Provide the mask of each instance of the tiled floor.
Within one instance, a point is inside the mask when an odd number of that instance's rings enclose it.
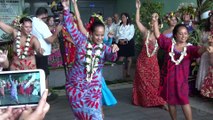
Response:
[[[170,120],[170,117],[168,112],[158,108],[145,108],[131,105],[131,96],[132,88],[130,87],[122,87],[124,88],[117,89],[113,89],[112,91],[118,101],[118,105],[111,107],[104,107],[105,119],[106,120]],[[50,103],[51,104],[51,108],[49,112],[46,117],[46,120],[75,120],[68,103],[65,95],[61,94],[63,96],[60,96],[55,100]],[[209,113],[193,107],[192,109],[193,115],[193,120],[212,120],[213,113]],[[184,120],[184,116],[182,112],[180,107],[178,107],[178,113],[177,111],[178,116],[178,120]],[[208,108],[205,109],[213,110],[213,107],[209,106]],[[194,106],[200,102],[198,101],[197,103],[195,102],[192,103],[193,105]],[[211,103],[210,101],[209,105],[213,105],[212,101]]]

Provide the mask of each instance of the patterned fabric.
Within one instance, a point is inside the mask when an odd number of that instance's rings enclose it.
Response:
[[[161,96],[166,100],[168,104],[173,105],[182,105],[189,104],[188,94],[189,92],[188,81],[189,69],[191,61],[193,58],[197,58],[201,55],[198,54],[199,47],[195,46],[187,46],[187,54],[179,65],[174,65],[176,64],[171,61],[171,56],[170,58],[169,53],[171,50],[172,41],[170,38],[166,38],[162,33],[158,39],[158,43],[161,48],[166,52],[165,61],[166,61],[163,66],[161,73]],[[175,54],[175,58],[176,60],[180,57],[181,53],[179,51],[175,50],[174,49]]]
[[[48,65],[52,68],[57,68],[62,66],[62,62],[60,50],[59,48],[55,49],[52,49],[52,52],[50,56],[48,56]]]
[[[71,37],[67,31],[65,27],[63,27],[62,31],[64,39],[65,53],[64,59],[65,61],[65,65],[68,65],[74,62],[76,53],[76,48],[74,44],[68,41],[67,40],[68,37]]]
[[[64,13],[65,25],[70,35],[71,35],[73,40],[76,47],[76,52],[75,61],[73,65],[68,74],[66,84],[66,91],[70,105],[76,118],[80,120],[102,120],[101,106],[101,100],[102,96],[101,91],[101,80],[102,76],[101,71],[103,67],[105,61],[108,60],[115,61],[117,57],[117,53],[113,54],[111,52],[111,48],[105,45],[104,44],[103,50],[100,57],[101,57],[98,64],[98,68],[96,72],[94,73],[92,81],[91,82],[87,82],[86,77],[85,60],[86,50],[88,43],[87,37],[79,31],[78,30],[73,24],[73,19],[70,15],[69,11],[65,11]],[[95,49],[99,46],[97,45],[93,44],[92,54],[94,57]]]
[[[62,61],[61,54],[60,50],[59,39],[56,39],[52,44],[51,53],[48,57],[48,65],[53,68],[63,67],[62,66]],[[55,28],[52,28],[51,33],[54,34],[55,30]]]
[[[213,66],[210,66],[208,71],[209,71],[207,75],[204,80],[204,83],[202,84],[201,91],[201,95],[202,95],[209,98],[213,98]]]
[[[159,91],[160,75],[158,63],[156,53],[154,56],[150,57],[148,57],[146,51],[146,47],[144,46],[140,54],[137,59],[137,62],[134,82],[133,85],[133,97],[132,95],[134,105],[140,105],[145,107],[158,106],[166,104],[166,103],[159,95]],[[155,43],[151,42],[150,42],[149,47],[149,51],[151,54],[154,49],[154,47]]]
[[[13,46],[14,53],[10,68],[10,70],[23,70],[32,69],[36,69],[35,57],[34,53],[35,55],[35,52],[33,48],[32,43],[33,41],[31,40],[34,40],[32,36],[30,43],[30,46],[28,52],[28,56],[24,59],[19,59],[16,53],[15,44],[16,43],[14,40],[14,46],[13,44],[14,48]],[[25,46],[21,46],[20,48],[22,49],[22,52],[25,51],[23,50]]]

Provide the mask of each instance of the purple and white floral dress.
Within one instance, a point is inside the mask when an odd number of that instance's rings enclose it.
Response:
[[[101,101],[102,97],[101,88],[101,81],[102,75],[101,71],[103,67],[106,60],[115,61],[117,57],[117,53],[113,53],[110,51],[112,51],[110,47],[109,47],[104,44],[103,45],[102,51],[100,55],[100,59],[98,63],[98,68],[94,74],[90,83],[86,79],[87,74],[85,64],[86,58],[87,48],[89,41],[86,36],[82,33],[75,27],[74,26],[73,19],[70,15],[69,11],[64,11],[65,26],[73,39],[74,43],[76,47],[76,52],[75,61],[73,65],[68,74],[66,84],[66,91],[70,105],[76,118],[76,119],[83,120],[102,120],[101,105],[102,107]],[[95,50],[98,46],[99,45],[92,44],[92,56],[94,56],[95,52]]]

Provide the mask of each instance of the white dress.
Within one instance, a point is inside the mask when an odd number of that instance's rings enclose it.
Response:
[[[208,52],[204,52],[206,53],[203,53],[200,59],[199,69],[197,74],[196,85],[197,90],[198,90],[200,91],[202,83],[203,83],[204,79],[208,72],[209,64],[209,57]],[[208,32],[204,32],[202,35],[201,40],[202,38],[202,42],[204,46],[207,44],[208,44],[208,37],[209,33]]]

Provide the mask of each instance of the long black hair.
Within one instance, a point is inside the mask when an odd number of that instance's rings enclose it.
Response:
[[[43,14],[48,14],[48,10],[44,7],[39,7],[36,11],[36,16],[39,16]]]
[[[96,21],[96,23],[95,21],[91,27],[91,32],[94,33],[96,28],[99,27],[103,27],[105,30],[105,25],[101,22],[100,21]]]
[[[32,24],[32,20],[30,18],[26,17],[22,17],[19,22],[20,24],[24,24],[26,22],[31,22]]]
[[[205,29],[205,31],[210,31],[210,27],[211,25],[210,20],[212,16],[213,18],[213,14],[209,16],[206,22]]]
[[[98,26],[105,26],[102,20],[100,20],[102,19],[97,16],[92,15],[89,20],[89,23],[86,24],[86,28],[89,33],[94,32],[95,28]],[[100,16],[102,15],[98,14],[96,14]]]
[[[128,13],[121,13],[120,19],[121,17],[121,20],[123,15],[126,16],[127,20],[127,24],[126,22],[127,26],[128,24],[132,24],[131,18],[130,17]],[[124,24],[123,23],[123,21],[121,21],[120,25]]]

